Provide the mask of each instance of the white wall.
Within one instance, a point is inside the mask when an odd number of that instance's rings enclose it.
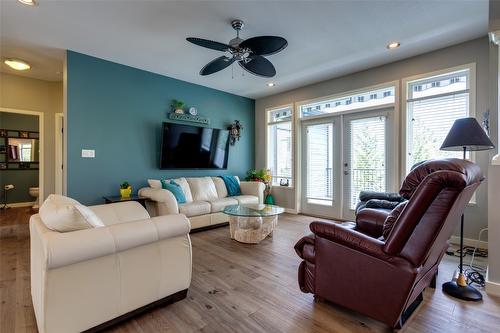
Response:
[[[487,36],[457,45],[360,72],[311,85],[256,100],[256,168],[265,168],[265,109],[283,105],[344,92],[391,81],[399,81],[399,91],[402,91],[401,80],[406,77],[444,69],[470,63],[476,63],[476,115],[481,122],[484,111],[490,110],[489,89],[489,72],[490,66],[489,57],[490,47]],[[473,239],[477,238],[479,230],[487,226],[487,186],[486,181],[477,191],[477,205],[466,208],[466,216],[465,237]],[[285,189],[274,187],[274,191],[278,204],[290,209],[296,209],[296,190]],[[490,157],[495,151],[483,153],[479,152],[476,160],[486,175]],[[493,143],[497,143],[497,112],[491,112],[490,123]],[[402,97],[399,99],[400,110],[404,110]]]

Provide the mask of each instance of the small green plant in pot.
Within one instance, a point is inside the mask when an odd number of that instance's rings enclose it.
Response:
[[[185,103],[179,100],[173,99],[171,103],[171,107],[174,112],[177,113],[183,114],[184,112]]]
[[[130,197],[132,192],[132,188],[130,184],[126,181],[120,185],[120,193],[121,197],[125,198]]]

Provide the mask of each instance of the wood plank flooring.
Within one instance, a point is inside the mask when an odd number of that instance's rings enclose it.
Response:
[[[329,303],[315,303],[312,295],[300,292],[297,282],[297,268],[300,261],[292,247],[300,237],[308,232],[308,224],[317,218],[285,214],[281,218],[272,239],[267,239],[257,245],[246,245],[230,240],[228,227],[192,234],[193,258],[193,276],[187,299],[177,303],[151,311],[112,328],[106,332],[122,333],[137,332],[141,333],[156,332],[315,332],[389,332],[388,328],[381,323]],[[28,220],[32,210],[25,208],[16,208],[0,213],[0,226],[10,226],[0,239],[0,333],[37,332],[30,294],[29,278],[29,243]],[[482,303],[468,303],[449,298],[442,293],[439,286],[450,278],[457,264],[457,259],[446,256],[441,265],[437,290],[425,290],[423,303],[405,326],[402,332],[495,332],[500,332],[500,300],[486,295]]]

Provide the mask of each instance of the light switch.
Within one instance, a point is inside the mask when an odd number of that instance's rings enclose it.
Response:
[[[95,150],[83,149],[82,150],[81,154],[82,158],[95,158]]]

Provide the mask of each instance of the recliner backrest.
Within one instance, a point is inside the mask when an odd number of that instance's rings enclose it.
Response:
[[[427,161],[412,171],[406,178],[399,193],[409,201],[407,205],[396,222],[384,246],[384,251],[389,254],[402,256],[411,262],[417,267],[423,264],[426,259],[435,257],[437,261],[444,248],[468,202],[483,178],[480,168],[472,162],[456,159],[444,159]]]

